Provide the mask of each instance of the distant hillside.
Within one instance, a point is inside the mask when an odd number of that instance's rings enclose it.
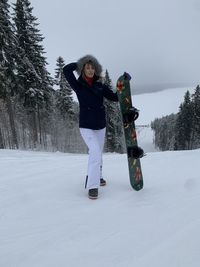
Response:
[[[195,86],[190,87],[176,88],[170,88],[166,90],[162,90],[158,92],[140,94],[132,96],[133,105],[137,107],[140,111],[140,115],[136,123],[138,127],[138,138],[139,144],[143,147],[146,152],[155,151],[153,143],[153,132],[150,127],[150,123],[156,118],[160,118],[163,116],[169,115],[172,113],[177,113],[180,105],[184,98],[184,94],[188,89],[193,94]],[[143,125],[149,125],[149,127],[139,127]]]
[[[183,83],[179,82],[175,83],[164,83],[146,84],[138,84],[133,82],[135,81],[132,81],[131,85],[132,93],[137,94],[149,93],[154,92],[162,91],[166,89],[180,88],[185,87],[195,87],[196,85],[197,84],[189,83]]]

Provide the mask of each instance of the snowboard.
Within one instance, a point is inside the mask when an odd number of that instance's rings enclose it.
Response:
[[[116,87],[119,101],[122,118],[125,140],[127,154],[128,162],[129,173],[130,183],[133,189],[137,191],[141,190],[143,187],[143,177],[141,167],[140,157],[144,156],[142,149],[138,147],[137,137],[135,124],[135,120],[139,116],[139,111],[132,106],[131,92],[130,87],[130,82],[131,76],[125,72],[117,81],[117,85]],[[134,120],[132,117],[134,116],[129,116],[133,110],[136,110],[137,115]],[[138,157],[138,149],[140,154]]]

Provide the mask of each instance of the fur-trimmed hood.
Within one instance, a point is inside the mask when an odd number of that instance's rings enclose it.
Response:
[[[94,56],[90,55],[87,55],[81,58],[77,61],[77,68],[76,70],[79,76],[81,75],[84,65],[89,62],[92,62],[94,66],[95,70],[95,74],[97,77],[101,77],[100,76],[102,72],[102,67],[98,61]]]

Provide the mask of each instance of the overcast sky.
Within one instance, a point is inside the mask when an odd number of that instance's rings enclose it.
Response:
[[[64,58],[66,63],[74,62],[85,54],[91,54],[97,57],[104,69],[108,69],[112,80],[114,81],[125,71],[129,72],[138,84],[143,83],[182,82],[198,84],[200,79],[200,0],[58,0],[54,1],[44,0],[30,0],[34,8],[33,13],[38,19],[40,29],[45,38],[44,44],[48,59],[50,72],[54,75],[55,63],[59,55]]]

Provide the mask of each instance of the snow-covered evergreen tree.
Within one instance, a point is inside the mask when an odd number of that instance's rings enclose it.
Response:
[[[10,5],[9,5],[7,0],[1,0],[0,3],[0,97],[4,100],[7,110],[9,119],[11,134],[11,141],[10,148],[18,148],[17,134],[16,129],[14,114],[12,99],[16,92],[16,77],[15,73],[16,69],[15,63],[16,47],[16,41],[13,27],[10,20],[10,14],[9,9]]]
[[[73,101],[73,93],[72,89],[66,80],[63,73],[63,68],[65,64],[63,57],[58,57],[56,64],[56,66],[54,82],[56,85],[54,104],[55,108],[54,113],[54,134],[53,132],[54,139],[54,143],[56,143],[56,146],[59,151],[68,152],[86,152],[86,146],[81,138],[79,129],[78,124],[78,113],[79,111],[78,104]]]
[[[185,92],[184,101],[180,106],[179,111],[176,122],[176,130],[175,145],[175,149],[190,149],[191,147],[192,124],[193,120],[193,114],[192,110],[191,97],[189,91]]]
[[[42,36],[37,28],[38,24],[37,19],[32,13],[33,7],[32,9],[30,1],[26,0],[18,0],[14,6],[14,15],[13,19],[15,23],[17,42],[18,40],[17,61],[17,73],[19,93],[21,99],[30,117],[29,123],[32,128],[33,145],[36,147],[38,143],[42,144],[42,135],[44,138],[47,133],[47,124],[44,120],[47,116],[48,118],[52,103],[51,99],[53,91],[52,86],[52,80],[47,70],[47,64],[42,43],[44,37]]]
[[[192,96],[192,103],[193,121],[193,130],[192,141],[194,146],[196,147],[200,147],[200,87],[198,84],[193,95]]]
[[[63,70],[64,64],[65,66],[64,60],[62,57],[58,57],[56,65],[57,66],[56,70],[55,79],[55,83],[58,87],[58,89],[56,91],[56,105],[59,110],[61,114],[64,118],[68,117],[72,117],[73,113],[74,115],[73,100],[73,94],[72,90],[65,77],[64,78]]]
[[[45,99],[45,105],[49,106],[48,105],[48,101],[50,97],[52,80],[47,70],[47,64],[46,59],[44,56],[45,52],[43,47],[42,42],[44,38],[40,33],[40,32],[37,28],[38,24],[37,22],[37,18],[32,15],[33,8],[28,0],[17,0],[14,10],[14,19],[16,30],[16,35],[18,42],[18,47],[17,54],[19,55],[18,60],[17,68],[18,72],[19,86],[21,86],[22,91],[21,92],[24,98],[24,102],[25,106],[34,107],[38,104],[42,108]]]
[[[15,57],[16,49],[15,51],[16,44],[13,26],[12,25],[10,21],[10,14],[9,9],[10,5],[9,5],[7,0],[1,0],[0,3],[0,98],[4,98],[8,95],[10,96],[14,94],[15,84]]]
[[[105,151],[110,152],[116,152],[123,153],[124,149],[123,134],[121,117],[118,103],[110,101],[106,99],[105,99],[104,103],[106,111],[106,124],[107,122],[106,129],[106,134]],[[112,83],[108,72],[106,69],[104,82],[112,91]]]

